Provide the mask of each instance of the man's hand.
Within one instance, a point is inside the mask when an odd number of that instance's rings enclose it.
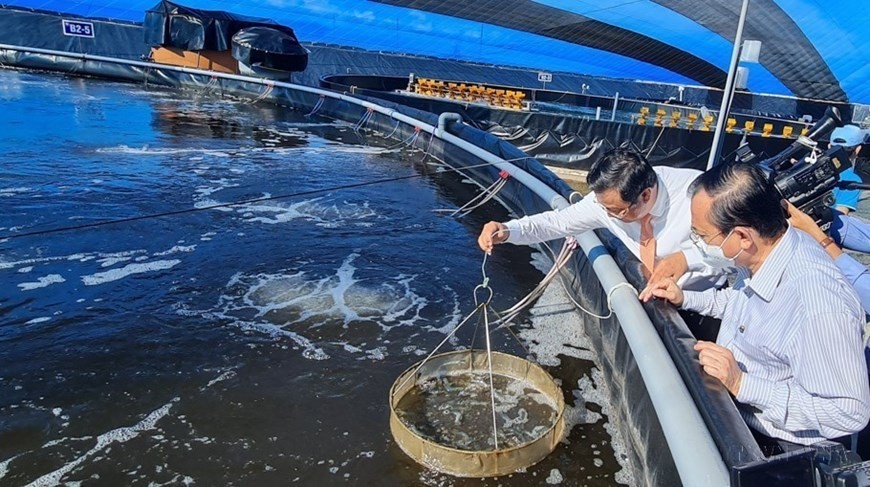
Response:
[[[492,221],[486,224],[485,224],[478,239],[478,244],[483,251],[490,254],[494,245],[502,243],[506,241],[508,236],[508,230],[505,224]]]
[[[648,282],[656,282],[666,278],[670,278],[677,280],[688,271],[688,264],[684,252],[677,252],[666,257],[657,262],[651,275]]]
[[[803,231],[809,234],[818,241],[822,240],[827,236],[810,216],[798,209],[791,202],[786,202],[789,218],[789,220],[794,227]]]
[[[683,304],[684,296],[682,291],[673,278],[667,278],[651,283],[640,293],[639,297],[643,302],[647,302],[653,298],[661,298],[666,300],[678,307]]]
[[[743,373],[739,367],[731,351],[712,342],[700,341],[693,348],[699,352],[699,361],[706,373],[720,380],[729,392],[736,397],[739,392],[742,381]]]

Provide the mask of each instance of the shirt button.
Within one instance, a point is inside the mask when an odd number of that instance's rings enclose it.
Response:
[[[738,330],[740,333],[744,333],[745,329],[745,325],[740,325],[738,329]]]

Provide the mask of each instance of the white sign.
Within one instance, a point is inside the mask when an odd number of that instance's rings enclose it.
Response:
[[[543,72],[539,72],[538,75],[538,81],[543,82],[552,82],[552,75],[551,73]]]
[[[69,36],[83,37],[94,38],[94,25],[90,22],[69,20],[63,19],[62,22],[64,35]]]

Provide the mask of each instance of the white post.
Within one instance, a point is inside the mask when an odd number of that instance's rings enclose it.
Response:
[[[739,19],[726,83],[723,93],[723,97],[719,112],[713,140],[707,165],[707,169],[712,168],[717,162],[720,156],[722,139],[725,129],[725,125],[730,109],[734,88],[734,80],[736,73],[741,47],[742,36],[746,15],[748,10],[749,0],[743,0],[742,6]]]
[[[616,92],[615,95],[614,99],[614,103],[612,111],[611,121],[615,121],[617,109],[619,98],[619,92]]]
[[[601,106],[597,106],[596,109],[596,114],[595,118],[596,120],[600,120],[601,116]]]

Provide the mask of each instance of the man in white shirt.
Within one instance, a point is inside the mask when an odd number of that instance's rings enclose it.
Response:
[[[690,202],[687,191],[690,184],[701,172],[696,170],[666,167],[652,167],[641,154],[617,148],[594,163],[586,177],[591,193],[568,208],[541,213],[502,223],[489,221],[484,227],[477,242],[484,251],[491,252],[493,245],[507,242],[517,244],[531,244],[579,234],[589,230],[605,228],[614,233],[651,273],[651,280],[681,276],[679,282],[691,289],[704,289],[724,283],[723,273],[703,265],[689,239],[690,229]]]
[[[704,173],[692,186],[691,213],[693,240],[706,264],[716,267],[738,267],[738,276],[732,288],[700,292],[682,291],[671,277],[651,284],[640,296],[645,302],[656,296],[689,310],[722,319],[716,343],[700,341],[695,345],[703,371],[720,380],[736,399],[746,423],[759,433],[777,441],[782,449],[841,437],[860,431],[870,419],[870,392],[862,336],[865,315],[857,295],[825,252],[824,248],[807,234],[788,225],[780,203],[781,196],[757,166],[733,163],[720,165]]]

